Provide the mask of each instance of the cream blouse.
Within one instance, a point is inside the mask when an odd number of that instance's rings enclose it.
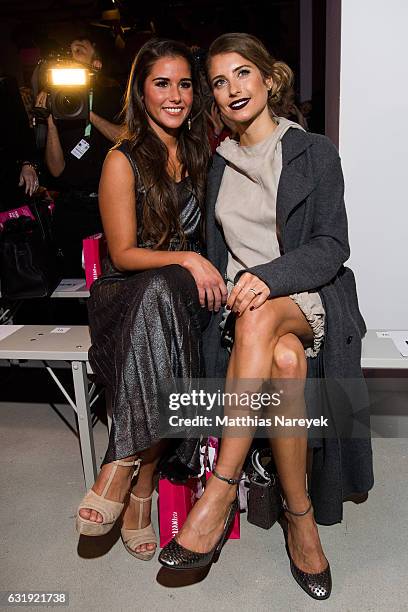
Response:
[[[300,125],[285,118],[277,117],[278,125],[270,136],[253,146],[240,146],[238,142],[227,137],[216,150],[227,161],[215,208],[215,215],[223,230],[228,249],[227,280],[228,292],[232,289],[235,276],[241,270],[271,261],[281,255],[276,226],[276,208],[277,194],[282,165],[282,136],[290,129],[303,129]],[[319,294],[315,292],[303,292],[290,296],[298,305],[306,317],[314,332],[314,347],[306,349],[306,356],[316,356],[324,337],[324,310]]]

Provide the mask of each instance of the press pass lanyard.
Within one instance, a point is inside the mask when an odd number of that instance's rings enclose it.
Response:
[[[89,117],[88,119],[84,134],[85,137],[90,137],[92,124],[91,123]],[[89,114],[92,110],[93,100],[93,91],[94,90],[90,89],[89,94]]]

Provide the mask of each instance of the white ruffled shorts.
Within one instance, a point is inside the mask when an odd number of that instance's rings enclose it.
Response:
[[[313,346],[307,347],[305,350],[306,357],[317,357],[318,354],[324,340],[325,316],[325,311],[320,296],[318,292],[310,292],[307,291],[299,293],[291,294],[289,297],[296,303],[306,318],[313,332]],[[220,323],[220,327],[223,331],[223,343],[230,352],[233,344],[233,334],[230,327],[227,323],[227,319],[231,312],[224,308],[222,319]],[[233,285],[228,281],[228,293],[232,290]]]

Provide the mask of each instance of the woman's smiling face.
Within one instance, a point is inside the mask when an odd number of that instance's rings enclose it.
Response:
[[[162,57],[155,62],[144,84],[144,92],[143,97],[149,122],[154,129],[154,124],[166,130],[178,130],[189,115],[193,104],[193,93],[191,71],[187,60],[182,57]]]
[[[211,58],[208,73],[214,97],[222,115],[236,123],[250,123],[264,111],[267,105],[268,91],[273,83],[271,77],[265,79],[256,65],[246,59],[237,52],[217,54]]]

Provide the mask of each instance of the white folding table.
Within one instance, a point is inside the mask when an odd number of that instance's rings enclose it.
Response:
[[[95,481],[97,473],[90,408],[97,397],[93,397],[96,385],[89,387],[88,374],[92,373],[88,360],[88,351],[91,344],[88,326],[66,326],[58,327],[50,325],[0,325],[0,359],[9,360],[28,360],[41,362],[45,367],[77,415],[78,419],[79,438],[82,457],[85,485],[88,490]],[[408,369],[408,358],[401,355],[390,338],[378,337],[376,330],[369,330],[363,341],[361,365],[366,369]],[[74,386],[74,399],[70,395],[48,362],[70,362]],[[108,414],[108,429],[111,423],[110,414]]]
[[[392,339],[388,337],[381,337],[381,333],[392,330],[368,330],[366,335],[363,340],[361,364],[363,369],[408,369],[408,357],[403,357],[396,347]]]
[[[88,326],[64,326],[58,327],[50,325],[1,325],[0,330],[0,359],[9,360],[33,360],[41,362],[45,367],[77,415],[78,419],[79,438],[82,457],[85,485],[88,490],[93,484],[97,475],[90,408],[97,396],[93,397],[95,390],[95,384],[89,390],[88,373],[93,373],[88,362],[88,351],[91,344]],[[72,398],[61,382],[53,368],[49,363],[59,361],[70,362],[74,387],[74,398]]]
[[[62,279],[59,284],[51,295],[50,298],[76,298],[83,299],[89,297],[89,290],[86,285],[85,279],[81,278],[79,279]]]

